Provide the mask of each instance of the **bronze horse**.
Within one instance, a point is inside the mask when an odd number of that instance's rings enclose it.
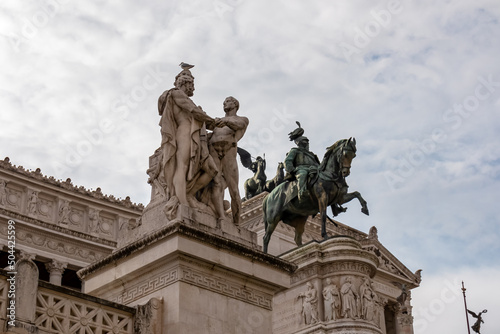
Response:
[[[260,156],[248,167],[254,172],[254,176],[248,179],[244,182],[245,198],[247,200],[263,192],[265,188],[267,177],[265,173],[266,165],[265,155],[263,159]]]
[[[272,234],[280,220],[295,228],[295,241],[298,246],[302,245],[302,236],[308,215],[315,215],[320,212],[322,223],[321,234],[323,238],[327,238],[326,226],[327,212],[327,207],[330,206],[334,215],[347,210],[340,205],[357,198],[362,206],[361,211],[367,215],[369,214],[367,203],[357,191],[351,193],[347,192],[348,188],[345,179],[350,173],[351,163],[356,154],[356,142],[354,138],[340,140],[328,148],[320,165],[317,172],[308,187],[310,195],[299,201],[297,195],[296,181],[290,181],[282,183],[266,196],[263,202],[263,209],[265,230],[263,250],[267,253],[268,245]]]

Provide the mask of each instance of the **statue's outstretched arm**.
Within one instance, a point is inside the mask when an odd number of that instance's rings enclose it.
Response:
[[[178,106],[184,111],[190,113],[197,120],[203,122],[213,122],[213,119],[202,110],[201,107],[195,105],[191,99],[183,92],[179,90],[175,90],[171,92],[171,93],[175,103]]]

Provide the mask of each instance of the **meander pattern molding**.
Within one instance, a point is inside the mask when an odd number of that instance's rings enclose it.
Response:
[[[208,275],[203,272],[188,267],[178,266],[177,267],[168,269],[158,274],[152,278],[138,283],[128,288],[126,292],[111,298],[112,301],[126,305],[132,302],[179,281],[198,286],[199,287],[261,307],[270,310],[272,309],[272,295],[264,293],[240,284],[230,281],[223,277],[214,275]]]
[[[189,268],[184,268],[183,273],[182,280],[208,290],[213,291],[226,296],[235,298],[266,309],[271,310],[272,308],[272,296],[255,290],[234,282],[229,281],[221,277],[210,275],[206,275],[205,273]]]
[[[127,305],[134,301],[139,299],[176,282],[180,279],[178,279],[179,268],[177,267],[175,268],[170,268],[158,274],[154,277],[150,279],[141,281],[138,283],[133,285],[129,288],[123,293],[115,297],[110,298],[113,301],[122,304]]]

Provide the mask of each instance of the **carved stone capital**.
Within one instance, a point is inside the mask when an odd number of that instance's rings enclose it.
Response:
[[[23,250],[19,250],[18,259],[18,261],[22,260],[33,261],[35,259],[36,255],[37,254],[30,253]]]
[[[398,314],[397,317],[398,324],[404,327],[405,326],[412,326],[413,322],[413,316],[409,314]]]
[[[50,274],[50,283],[61,286],[62,276],[62,275],[68,264],[68,263],[56,261],[57,260],[52,260],[52,261],[45,264],[46,269],[47,269]]]
[[[136,306],[136,315],[134,325],[134,333],[139,334],[161,334],[162,325],[161,324],[162,299],[152,298],[147,304],[141,305]]]
[[[50,274],[54,273],[58,273],[62,274],[67,267],[68,263],[64,262],[60,262],[55,260],[53,260],[50,262],[45,263],[45,266],[47,270]]]

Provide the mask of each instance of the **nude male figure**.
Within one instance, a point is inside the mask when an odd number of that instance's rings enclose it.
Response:
[[[209,145],[210,151],[220,172],[214,177],[214,185],[213,200],[219,219],[225,216],[223,204],[224,191],[227,186],[231,199],[231,208],[234,224],[238,226],[240,222],[241,200],[238,187],[239,174],[237,162],[237,143],[243,136],[249,123],[248,118],[236,115],[239,108],[239,102],[232,96],[226,98],[223,104],[225,115],[223,118],[215,118],[213,125],[213,131],[210,136]]]
[[[184,70],[178,74],[174,83],[175,87],[163,93],[159,99],[159,112],[161,116],[160,124],[161,128],[164,170],[164,176],[169,199],[176,195],[180,204],[189,206],[188,195],[194,196],[197,191],[205,187],[214,177],[217,173],[217,168],[213,159],[209,154],[206,134],[205,123],[212,123],[213,119],[204,112],[200,107],[195,105],[190,98],[194,92],[194,78],[189,70]]]

